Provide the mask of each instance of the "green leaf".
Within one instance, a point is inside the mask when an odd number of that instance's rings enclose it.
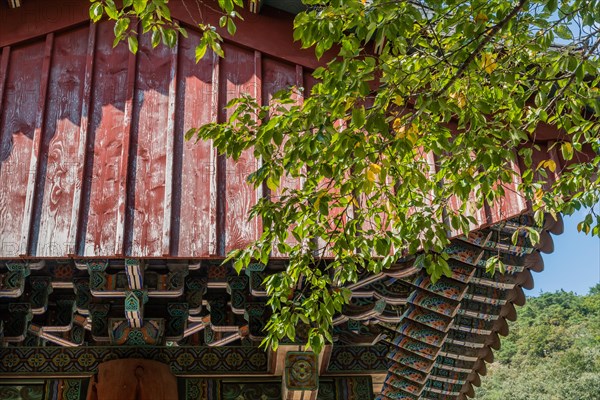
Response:
[[[553,13],[556,11],[558,4],[558,0],[548,0],[546,3],[545,9],[551,13]]]
[[[573,157],[573,147],[571,143],[569,142],[563,142],[561,145],[561,151],[563,159],[567,161],[571,160]]]
[[[118,11],[113,0],[106,0],[105,5],[106,3],[105,8],[104,10],[109,17],[110,18],[114,20],[116,20],[118,17],[119,12]]]
[[[204,56],[207,50],[207,44],[202,42],[196,46],[195,51],[195,60],[197,64]]]
[[[573,35],[571,31],[568,26],[562,25],[558,25],[555,29],[554,31],[558,37],[559,37],[564,40],[571,40],[573,39]]]
[[[267,186],[270,190],[275,191],[278,189],[279,185],[279,183],[271,177],[269,177],[266,182]]]
[[[115,24],[114,29],[114,33],[116,38],[122,38],[126,31],[129,27],[130,23],[130,19],[128,18],[123,18],[118,20]]]
[[[186,38],[190,37],[189,36],[186,29],[180,26],[177,27],[177,28],[182,37]]]
[[[90,7],[89,14],[92,21],[95,22],[99,21],[103,15],[104,9],[103,5],[99,2],[94,2]]]
[[[364,106],[361,106],[361,107],[353,109],[352,112],[352,122],[356,128],[363,128],[365,123],[365,111]]]
[[[234,5],[232,0],[218,0],[219,5],[224,12],[229,13],[234,10]]]
[[[135,13],[138,14],[138,15],[143,13],[147,6],[148,0],[133,0],[133,5]]]
[[[177,31],[170,29],[166,29],[162,32],[164,32],[164,37],[165,43],[168,47],[173,48],[176,46],[177,40]]]
[[[529,233],[529,238],[532,244],[533,245],[537,245],[540,241],[540,236],[539,232],[535,229],[531,228],[528,229]]]
[[[220,43],[216,42],[217,41],[214,41],[210,42],[211,49],[220,57],[222,58],[225,56],[221,46]]]
[[[227,21],[227,29],[228,33],[232,36],[235,35],[236,31],[236,26],[234,22],[230,17]]]
[[[133,53],[134,54],[136,54],[138,50],[138,41],[136,37],[134,36],[129,36],[128,39],[128,45],[129,51]]]
[[[293,325],[289,324],[286,329],[286,334],[289,339],[293,342],[295,341],[295,329]]]
[[[158,46],[160,43],[161,39],[161,35],[158,29],[156,29],[152,31],[151,38],[152,47],[154,48]]]
[[[513,245],[516,245],[518,241],[519,234],[519,230],[515,230],[512,235],[511,237],[511,241]]]

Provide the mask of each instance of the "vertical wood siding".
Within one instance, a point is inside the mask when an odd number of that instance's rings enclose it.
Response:
[[[314,84],[310,69],[231,42],[224,44],[226,58],[220,59],[210,52],[197,64],[194,58],[194,48],[200,36],[192,31],[188,39],[181,37],[173,50],[162,46],[152,50],[148,36],[141,36],[138,55],[130,54],[123,43],[113,48],[113,25],[105,22],[95,25],[85,24],[0,50],[0,258],[31,257],[171,257],[194,258],[223,257],[228,251],[247,245],[259,236],[263,228],[260,220],[247,220],[248,211],[265,194],[275,201],[282,192],[270,193],[262,188],[254,189],[245,178],[260,165],[249,150],[236,162],[217,154],[211,142],[185,141],[184,136],[188,129],[213,121],[225,121],[231,113],[224,105],[241,94],[248,94],[268,105],[275,92],[293,85],[304,86],[306,94]],[[526,210],[527,206],[514,191],[518,181],[508,189],[506,199],[477,212],[479,226],[509,218]],[[296,188],[303,184],[298,180],[283,181],[283,187]],[[535,156],[536,161],[548,156],[543,151]],[[286,257],[275,251],[274,257]]]

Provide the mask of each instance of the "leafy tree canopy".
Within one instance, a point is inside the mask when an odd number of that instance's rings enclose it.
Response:
[[[253,209],[249,218],[261,218],[265,229],[258,242],[229,254],[238,272],[254,259],[266,263],[273,248],[290,257],[286,272],[270,276],[266,281],[273,313],[265,343],[274,347],[286,336],[295,338],[295,326],[301,321],[310,325],[309,343],[317,352],[330,337],[332,318],[348,300],[351,292],[344,287],[364,270],[377,273],[397,262],[399,257],[411,257],[435,279],[450,272],[443,249],[449,242],[449,228],[467,233],[472,227],[474,211],[503,196],[513,182],[520,182],[518,189],[532,204],[539,221],[545,212],[569,214],[583,206],[592,207],[599,201],[598,158],[573,163],[559,172],[553,159],[534,164],[532,156],[538,125],[546,123],[563,133],[553,145],[566,161],[579,160],[586,148],[598,155],[600,128],[599,56],[600,8],[598,1],[518,0],[427,1],[415,0],[303,0],[308,9],[295,17],[293,37],[320,57],[332,48],[336,56],[312,73],[318,82],[308,94],[296,87],[280,93],[270,105],[257,104],[254,98],[244,97],[231,101],[232,115],[225,123],[213,123],[188,131],[188,138],[212,140],[220,152],[236,159],[245,151],[251,151],[262,163],[247,179],[258,188],[265,183],[270,192]],[[185,31],[171,20],[167,0],[124,0],[120,10],[112,0],[93,0],[89,15],[97,21],[105,14],[115,21],[116,42],[126,39],[132,52],[137,50],[136,30],[151,33],[153,44],[175,45],[178,31],[185,36]],[[223,57],[219,29],[200,23],[203,34],[195,53],[201,59],[209,48]],[[221,27],[234,35],[242,0],[217,0],[222,12]],[[600,233],[600,218],[592,212],[578,227],[585,232]],[[490,272],[503,267],[500,260],[488,264]],[[548,174],[560,173],[557,181],[546,185]],[[294,180],[303,184],[293,186],[282,184]],[[520,158],[525,169],[514,169]],[[296,100],[300,94],[306,98],[301,104]],[[323,254],[333,257],[325,263]],[[303,290],[295,290],[302,280]]]
[[[496,362],[489,366],[489,375],[477,391],[477,398],[488,400],[514,399],[518,400],[557,399],[575,399],[588,400],[597,399],[600,392],[600,291],[600,283],[585,296],[578,296],[569,292],[544,293],[538,297],[528,299],[526,305],[518,311],[517,321],[511,324],[510,335],[502,341],[502,347],[496,354]]]

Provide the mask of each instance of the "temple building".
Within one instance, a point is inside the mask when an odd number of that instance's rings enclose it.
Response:
[[[201,34],[195,28],[200,18],[217,25],[218,16],[212,7],[177,1],[169,2],[173,17],[189,30],[189,38],[179,37],[176,47],[152,47],[149,36],[139,35],[139,53],[131,54],[124,43],[113,48],[113,25],[109,22],[90,23],[87,0],[0,0],[0,399],[154,399],[269,400],[466,399],[472,395],[515,315],[515,307],[525,304],[523,289],[533,288],[532,272],[543,271],[542,253],[553,251],[552,236],[563,232],[562,220],[547,216],[542,226],[533,222],[530,206],[516,190],[477,213],[478,223],[467,237],[457,236],[446,250],[453,274],[434,283],[408,259],[401,259],[390,269],[378,274],[363,274],[351,287],[352,301],[334,319],[333,341],[317,356],[305,348],[301,326],[296,342],[282,343],[275,352],[259,348],[270,313],[263,281],[270,274],[285,269],[285,254],[274,254],[267,264],[252,264],[239,275],[222,260],[229,251],[249,244],[261,234],[261,221],[247,219],[248,210],[263,194],[245,182],[258,163],[252,154],[244,154],[237,163],[220,156],[210,142],[187,142],[183,136],[189,128],[227,119],[226,102],[247,93],[267,105],[274,93],[295,84],[309,93],[314,82],[311,73],[319,64],[311,50],[302,50],[292,36],[293,13],[300,11],[300,1],[250,0],[234,37],[225,34],[225,59],[209,54],[196,64],[194,50]],[[550,146],[555,136],[547,126],[538,136],[535,160],[552,158],[559,167],[564,161]],[[530,226],[539,232],[541,241],[533,246],[524,234],[515,246],[510,240],[514,231]],[[491,276],[484,271],[487,258],[500,254],[508,272]]]

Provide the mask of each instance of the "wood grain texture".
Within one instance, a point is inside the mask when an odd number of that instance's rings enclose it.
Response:
[[[221,170],[217,176],[223,189],[218,192],[218,203],[224,224],[218,227],[217,252],[221,257],[231,250],[245,246],[257,238],[260,233],[260,223],[255,219],[248,222],[248,213],[257,200],[260,192],[247,183],[246,177],[258,168],[258,163],[251,151],[245,151],[236,162],[229,159],[218,165]],[[257,75],[258,64],[254,52],[229,45],[225,45],[224,49],[227,55],[221,62],[219,88],[219,119],[225,121],[234,110],[224,108],[229,101],[247,93],[256,97],[261,89]]]
[[[37,104],[34,134],[32,138],[27,181],[27,187],[23,215],[21,231],[21,243],[25,249],[23,255],[31,254],[31,238],[37,227],[37,222],[34,218],[35,203],[38,190],[37,180],[40,167],[39,159],[43,156],[41,153],[42,135],[45,125],[45,117],[50,70],[54,40],[54,34],[50,33],[46,37],[44,49],[44,56],[41,68],[40,91]]]
[[[123,220],[118,216],[120,196],[125,187],[121,183],[121,173],[123,157],[127,152],[129,132],[124,129],[127,125],[125,121],[125,109],[130,103],[128,79],[133,82],[133,73],[129,72],[131,68],[130,55],[125,45],[120,45],[113,49],[111,36],[113,27],[110,23],[99,23],[94,57],[93,86],[91,93],[89,122],[90,126],[89,138],[86,147],[86,159],[84,180],[82,184],[82,209],[77,253],[86,256],[111,256],[123,251],[118,245],[117,231]],[[124,200],[122,205],[124,213]]]
[[[303,87],[302,67],[268,58],[262,60],[262,101],[263,105],[272,104],[274,95],[279,91],[294,86]],[[299,189],[302,183],[299,178],[283,177],[280,182],[280,186],[276,192],[271,192],[268,188],[262,189],[267,192],[271,200],[275,202],[279,201],[279,197],[285,194],[288,190]],[[276,243],[273,246],[272,257],[285,257],[285,255],[278,251]],[[285,243],[292,245],[296,243],[291,233]],[[299,97],[296,101],[302,102],[303,98]],[[285,146],[285,137],[284,142],[281,146]]]
[[[10,52],[10,61],[7,69],[0,129],[0,186],[0,236],[2,257],[16,257],[27,252],[27,240],[22,241],[22,231],[28,185],[31,178],[30,169],[34,137],[36,131],[37,107],[41,92],[42,68],[44,57],[45,41],[38,41],[26,46],[12,48]]]
[[[76,188],[80,186],[81,178],[78,174],[80,165],[85,162],[79,148],[85,140],[80,137],[81,123],[81,106],[83,102],[83,92],[89,28],[85,27],[59,35],[55,39],[52,57],[53,62],[49,79],[48,98],[53,100],[47,104],[42,142],[37,196],[36,202],[39,206],[33,220],[39,222],[39,228],[32,239],[32,247],[36,249],[34,254],[43,257],[61,256],[67,253],[74,253],[74,242],[69,241],[73,236],[70,231]],[[32,227],[37,228],[35,221]]]
[[[172,217],[173,184],[174,150],[175,122],[176,118],[176,102],[177,98],[176,94],[178,77],[177,73],[178,67],[178,61],[179,41],[182,35],[179,35],[178,42],[171,51],[171,69],[169,73],[168,104],[166,139],[166,145],[165,176],[166,182],[163,208],[164,212],[163,221],[162,255],[166,256],[170,255],[171,226]]]
[[[178,73],[177,104],[177,114],[175,136],[175,154],[182,154],[178,161],[177,155],[173,173],[173,241],[172,254],[184,254],[196,257],[207,257],[216,253],[216,151],[209,141],[184,140],[184,135],[189,129],[210,122],[216,121],[218,109],[218,94],[219,60],[215,53],[209,53],[196,65],[195,60],[195,45],[199,39],[199,34],[192,33],[189,38],[181,41]]]
[[[83,87],[80,118],[79,143],[76,159],[78,160],[76,175],[75,190],[73,196],[73,206],[71,212],[71,218],[69,230],[68,243],[74,243],[72,256],[77,254],[77,246],[80,236],[82,216],[82,205],[85,200],[84,182],[86,159],[86,151],[89,144],[88,136],[90,131],[90,117],[93,77],[93,70],[97,30],[97,24],[90,23],[88,38]]]
[[[127,230],[135,233],[130,237],[131,243],[128,254],[135,257],[163,256],[163,221],[165,221],[165,201],[167,182],[171,177],[167,177],[167,158],[169,135],[173,135],[172,124],[169,117],[170,107],[170,94],[171,83],[175,79],[177,46],[172,49],[162,46],[152,49],[149,35],[142,35],[140,39],[140,43],[132,125],[132,149],[131,153],[134,158],[130,164],[131,180],[128,193],[128,205],[133,224]],[[167,219],[170,223],[170,214]]]

